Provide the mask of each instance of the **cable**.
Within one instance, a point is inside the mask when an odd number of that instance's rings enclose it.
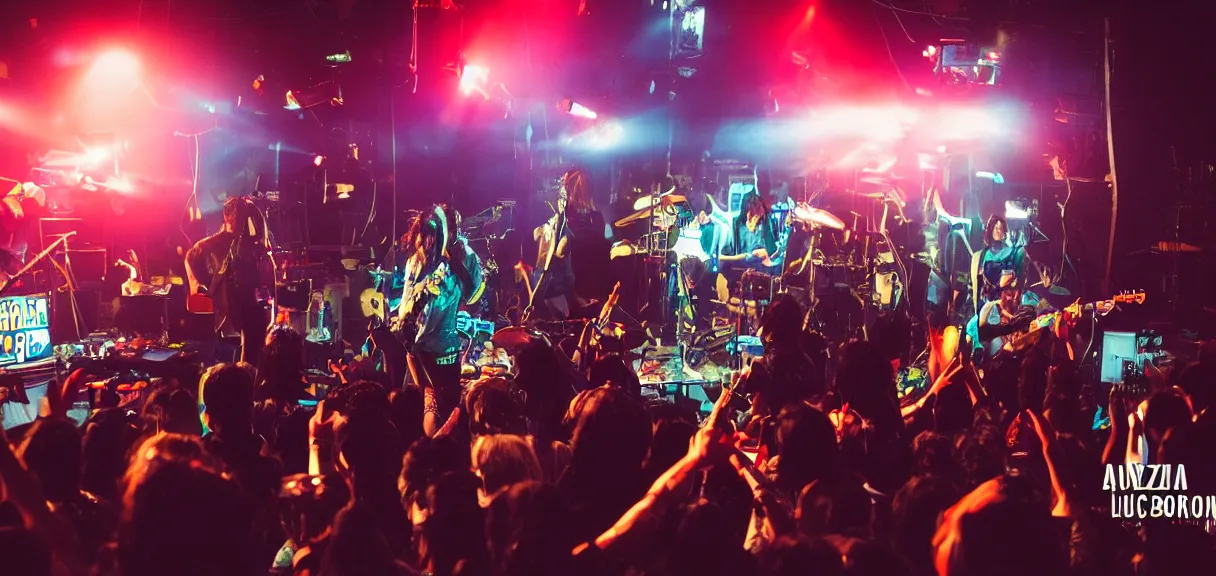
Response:
[[[192,191],[187,201],[186,209],[192,221],[196,208],[201,216],[201,209],[198,208],[198,190],[199,176],[201,171],[200,162],[200,153],[199,134],[191,134],[190,136],[194,145],[194,160],[192,164]],[[179,224],[179,229],[188,242],[193,244],[193,240],[185,230],[183,225]]]
[[[899,16],[898,12],[892,11],[892,16],[893,16],[908,40],[911,43],[915,45],[916,41],[913,39]]]
[[[913,10],[899,7],[877,0],[871,0],[871,2],[894,12],[901,12],[911,14],[951,20],[964,21],[970,21],[970,19],[965,17],[951,16],[925,11]]]
[[[894,56],[887,36],[881,22],[873,11],[871,11],[875,22],[881,34],[891,62],[904,85],[906,89],[910,91],[912,90],[911,86],[903,74]],[[877,2],[877,0],[871,0]]]

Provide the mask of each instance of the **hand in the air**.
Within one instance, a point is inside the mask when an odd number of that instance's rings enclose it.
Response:
[[[752,252],[752,256],[758,259],[767,259],[768,255],[767,250],[763,248],[759,248]]]

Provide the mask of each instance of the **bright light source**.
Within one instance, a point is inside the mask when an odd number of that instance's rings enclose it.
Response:
[[[1006,201],[1005,206],[1005,220],[1024,220],[1029,218],[1029,212],[1018,203],[1013,201]]]
[[[123,50],[110,50],[98,55],[84,75],[80,84],[81,95],[90,106],[108,107],[122,103],[141,86],[141,66],[138,58],[130,52]]]
[[[125,194],[133,193],[133,187],[128,179],[121,177],[109,177],[103,185],[106,188],[112,191]]]
[[[337,193],[337,198],[342,199],[346,199],[350,197],[350,193],[353,192],[354,186],[350,184],[342,184],[338,183],[340,184],[335,184],[335,189]]]
[[[591,143],[594,147],[601,148],[609,148],[619,143],[623,136],[625,130],[620,125],[614,122],[605,122],[596,128],[593,133],[591,139]]]
[[[1003,176],[999,173],[990,172],[984,171],[977,171],[975,175],[978,179],[979,178],[991,180],[996,184],[1004,184],[1004,180]]]
[[[939,116],[934,126],[940,140],[951,141],[968,140],[1005,135],[1006,130],[1000,121],[995,117],[999,115],[996,111],[980,108],[975,109],[955,109],[943,110]]]
[[[318,155],[314,157],[313,164],[318,167],[320,167],[326,158],[322,157],[324,156]]]
[[[345,53],[326,55],[326,61],[332,63],[348,63],[352,61],[351,55],[348,49]]]
[[[1000,58],[1000,54],[994,51],[992,52],[988,52],[987,56],[988,60],[999,60]]]
[[[937,47],[934,45],[929,45],[926,51],[929,55],[935,55],[937,51]]]
[[[97,166],[106,160],[109,156],[109,151],[103,147],[86,149],[85,156],[88,165],[93,167]]]
[[[596,119],[599,115],[592,110],[570,99],[566,99],[559,102],[559,109],[574,116],[589,119]]]
[[[94,62],[89,72],[90,76],[96,75],[100,79],[108,79],[112,81],[119,81],[138,80],[141,72],[141,65],[138,58],[133,54],[125,50],[111,50],[101,53]]]
[[[288,90],[286,94],[286,105],[283,107],[288,110],[299,110],[302,108],[297,98],[293,95],[292,91]]]
[[[484,97],[488,97],[485,88],[488,83],[489,69],[480,66],[472,65],[465,65],[461,73],[459,86],[461,91],[466,95],[470,95],[475,92],[480,93]]]

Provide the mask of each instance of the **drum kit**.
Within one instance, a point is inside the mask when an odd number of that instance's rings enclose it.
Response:
[[[876,211],[869,219],[853,212],[850,223],[825,209],[802,202],[773,208],[781,258],[772,259],[775,266],[770,269],[748,269],[733,284],[718,274],[719,296],[711,302],[723,306],[726,311],[741,317],[760,318],[768,304],[788,293],[810,307],[820,302],[820,297],[840,296],[863,317],[849,320],[844,323],[856,327],[863,325],[869,308],[892,309],[898,306],[907,274],[901,258],[887,231],[887,220],[894,212],[901,219],[906,204],[896,188],[888,182],[882,191],[853,191],[852,198],[873,201]],[[703,243],[704,235],[716,233],[715,227],[703,228],[693,218],[681,219],[681,215],[692,215],[685,206],[687,197],[675,194],[640,199],[632,213],[614,222],[618,228],[645,221],[650,221],[651,231],[635,241],[622,240],[613,246],[613,257],[642,255],[660,264],[678,264],[673,270],[685,280],[698,267],[685,264],[703,262],[707,270],[716,274],[718,242]],[[719,229],[726,228],[736,214],[715,214]],[[830,304],[823,310],[826,315],[833,315]],[[792,237],[797,239],[796,245],[788,245]]]

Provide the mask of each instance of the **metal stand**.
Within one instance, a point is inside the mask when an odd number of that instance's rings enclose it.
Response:
[[[53,257],[49,260],[57,267],[64,277],[71,309],[74,327],[76,335],[75,339],[79,339],[88,332],[87,328],[82,330],[83,323],[81,319],[79,307],[76,297],[76,292],[78,288],[78,284],[73,272],[68,241],[71,235],[65,235],[63,238],[63,252],[64,262],[62,267],[58,266]]]

